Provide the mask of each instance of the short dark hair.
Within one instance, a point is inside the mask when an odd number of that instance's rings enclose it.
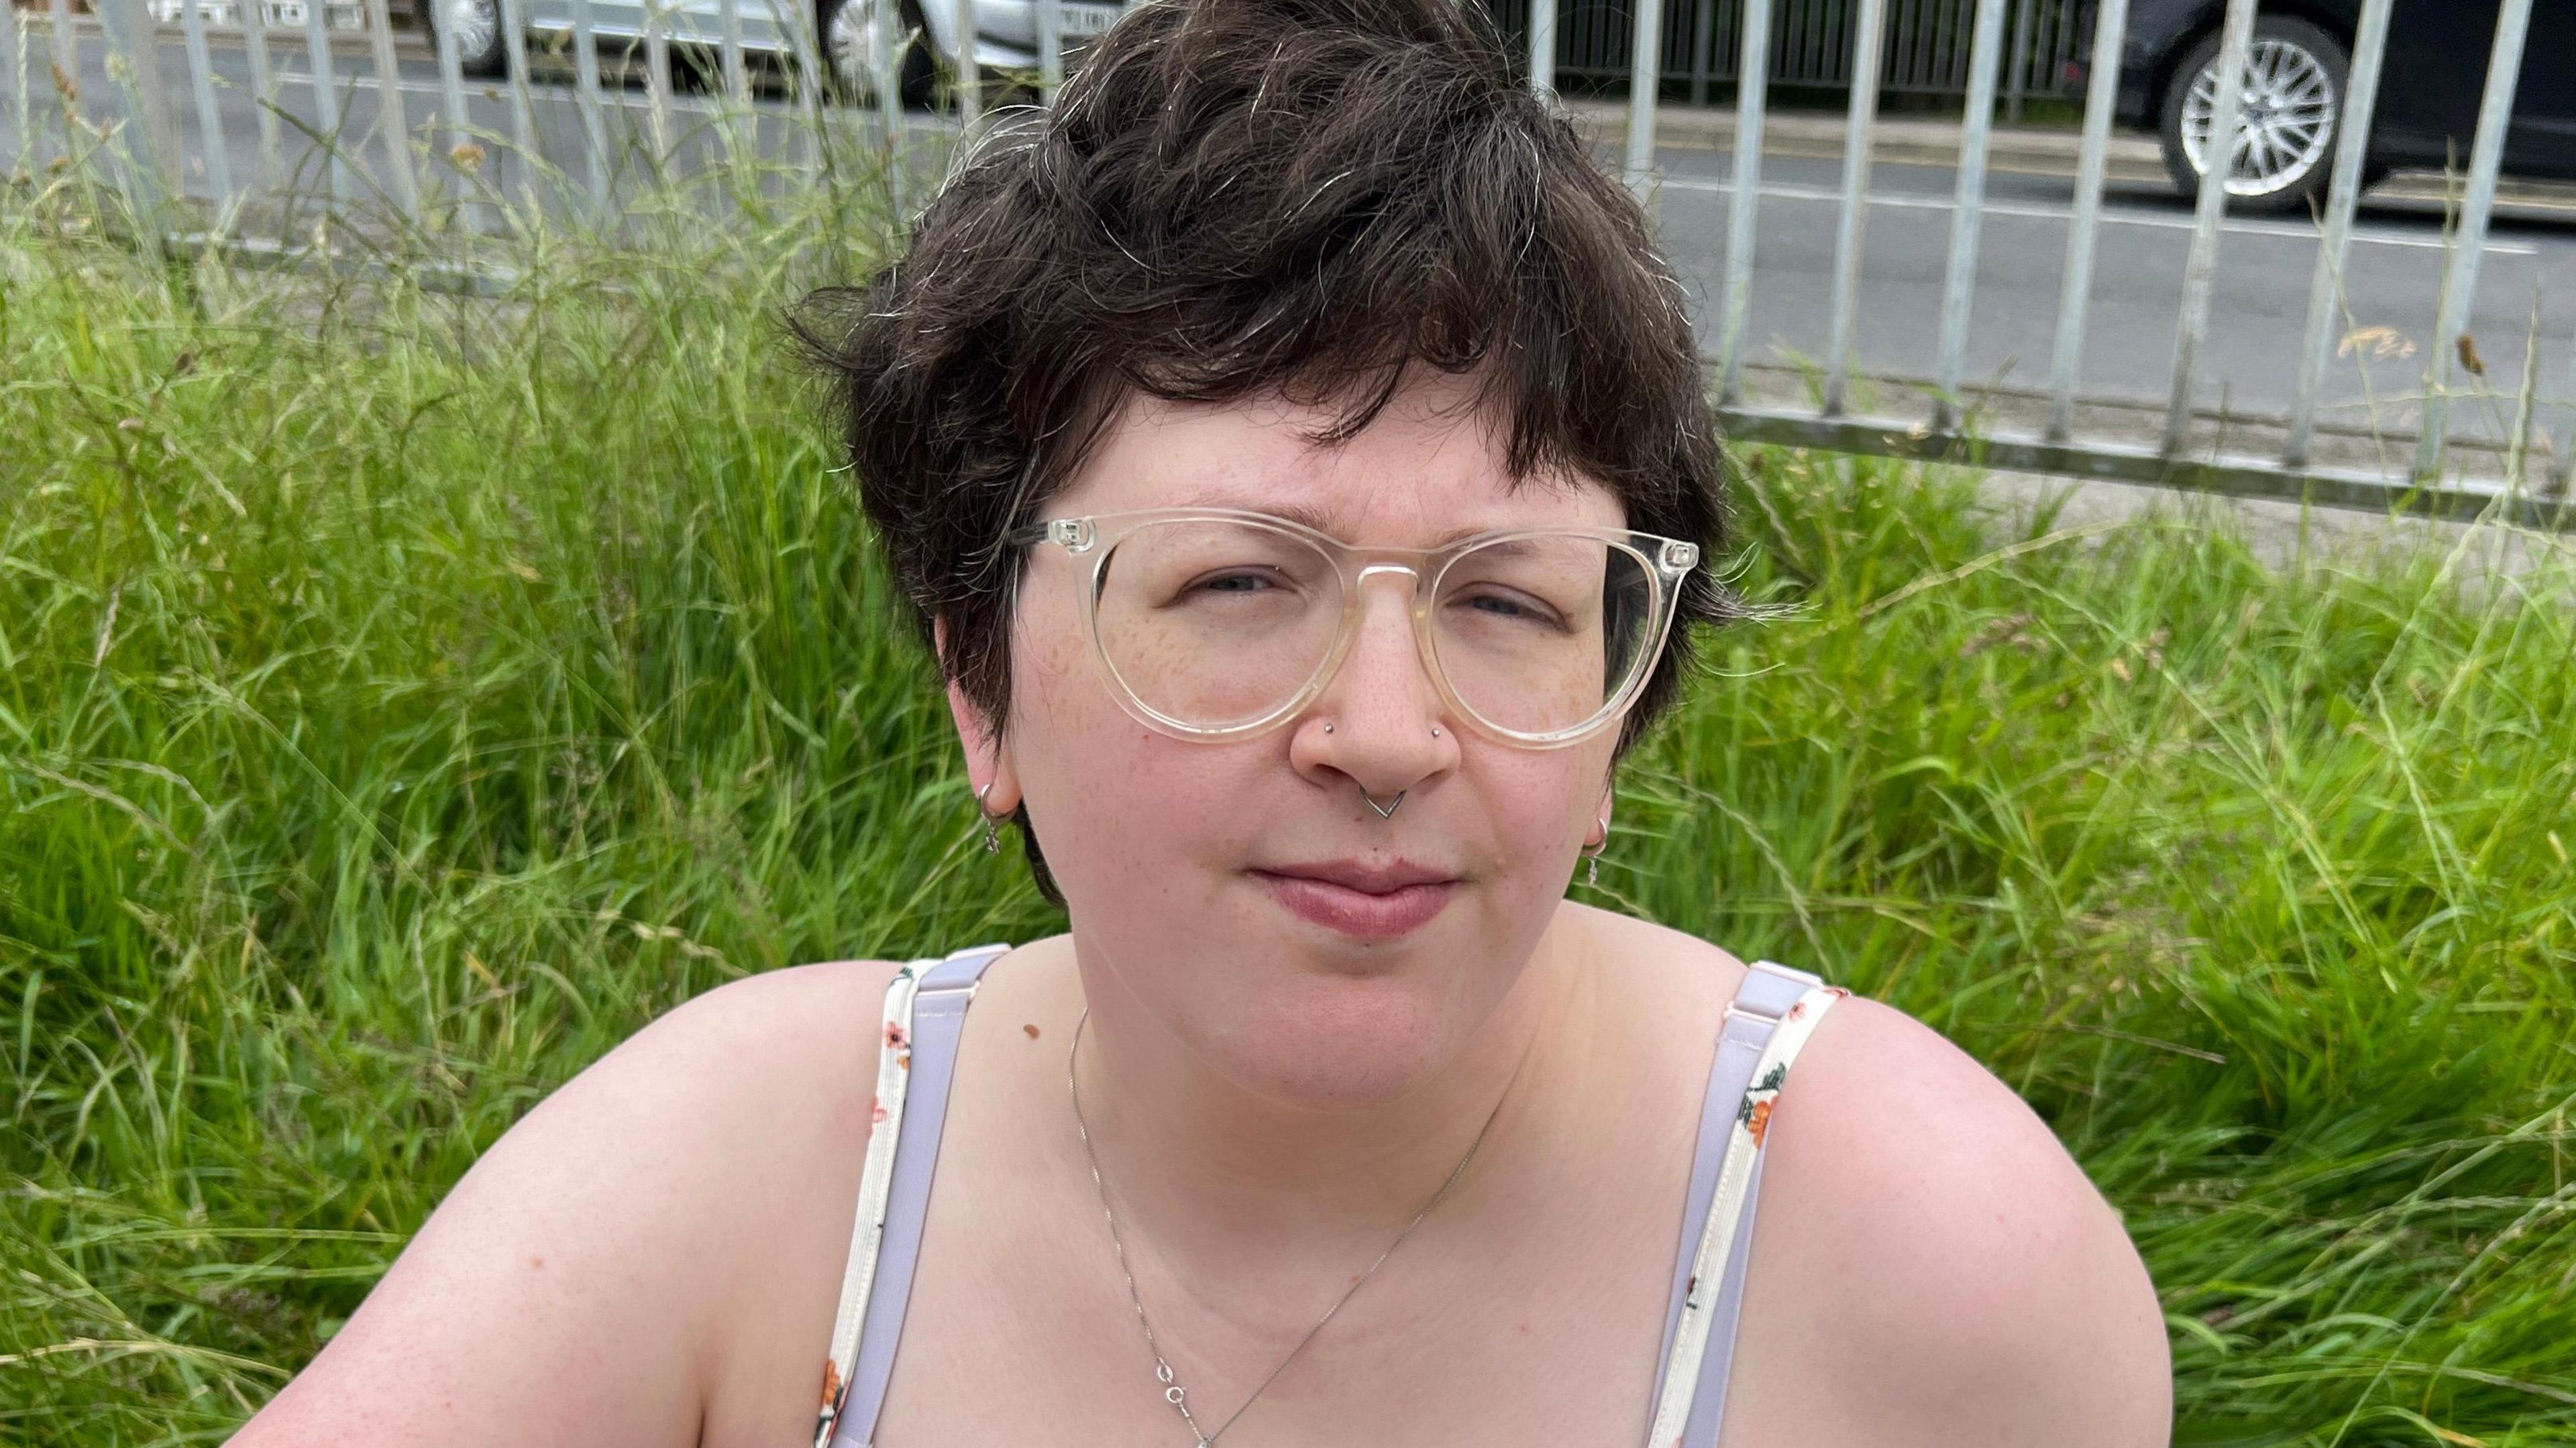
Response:
[[[999,543],[1073,477],[1131,395],[1223,403],[1264,391],[1337,409],[1317,443],[1345,441],[1373,421],[1414,365],[1476,376],[1476,411],[1508,424],[1505,465],[1516,486],[1535,474],[1597,478],[1624,504],[1629,527],[1695,541],[1714,560],[1727,542],[1720,441],[1680,283],[1656,250],[1643,208],[1592,156],[1571,121],[1522,85],[1482,0],[1146,0],[1086,48],[1051,109],[1007,112],[965,150],[915,223],[906,253],[856,285],[814,292],[790,316],[796,335],[835,379],[861,498],[926,641],[935,617],[947,621],[941,669],[998,728],[1009,706],[1011,612],[1025,552]],[[1737,617],[1735,599],[1706,566],[1692,573],[1669,649],[1622,728],[1621,751],[1671,702],[1692,656],[1691,628]],[[1062,904],[1022,809],[1017,818],[1042,892]]]

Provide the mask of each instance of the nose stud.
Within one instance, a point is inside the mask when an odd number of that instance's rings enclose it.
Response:
[[[1443,731],[1439,726],[1435,725],[1430,728],[1431,737],[1436,738],[1443,737]],[[1323,733],[1330,734],[1335,732],[1334,722],[1328,721],[1323,724]]]

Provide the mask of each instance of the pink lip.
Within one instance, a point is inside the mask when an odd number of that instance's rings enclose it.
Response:
[[[1458,881],[1442,872],[1404,863],[1376,868],[1338,861],[1321,864],[1252,871],[1282,906],[1299,917],[1361,940],[1399,939],[1426,924],[1444,909]]]

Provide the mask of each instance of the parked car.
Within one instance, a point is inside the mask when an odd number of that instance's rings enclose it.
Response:
[[[2228,182],[2232,204],[2248,210],[2301,210],[2322,196],[2332,174],[2361,0],[2273,0],[2258,14],[2235,160]],[[2395,0],[2369,147],[2365,186],[2398,168],[2467,166],[2501,0]],[[2206,144],[2214,105],[2224,0],[2133,0],[2122,50],[2118,113],[2125,125],[2158,131],[2169,171],[2182,194],[2195,196],[2206,171]],[[2507,175],[2576,180],[2576,13],[2571,0],[2542,0],[2534,6],[2503,165]]]
[[[954,0],[736,0],[744,49],[788,56],[795,46],[788,24],[809,24],[832,82],[841,95],[859,102],[874,96],[875,28],[891,19],[897,25],[899,94],[907,106],[929,106],[941,75],[955,73],[961,51]],[[974,62],[980,69],[1031,69],[1038,65],[1035,0],[974,0]],[[424,26],[433,30],[443,21],[453,26],[463,66],[471,75],[496,76],[506,69],[506,47],[500,27],[500,0],[416,0]],[[716,47],[726,31],[721,0],[667,0],[658,7],[666,33],[674,44]],[[589,0],[594,32],[603,42],[640,39],[645,31],[643,0]],[[1060,0],[1061,34],[1069,45],[1106,29],[1124,10],[1123,0]],[[573,26],[571,0],[521,0],[518,7],[532,35],[569,34]]]

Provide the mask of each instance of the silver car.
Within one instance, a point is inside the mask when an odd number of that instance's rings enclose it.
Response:
[[[930,106],[940,74],[954,74],[960,58],[958,0],[735,0],[744,49],[791,56],[795,47],[788,25],[811,24],[831,79],[842,94],[855,100],[873,97],[876,29],[891,18],[904,45],[896,66],[903,103],[916,107]],[[717,46],[725,32],[722,0],[588,0],[593,32],[604,41],[639,39],[645,32],[646,4],[652,3],[666,35],[676,44]],[[1034,69],[1037,65],[1037,5],[1034,0],[972,0],[975,65],[983,69]],[[506,69],[506,48],[500,26],[500,0],[416,0],[425,26],[451,25],[465,70],[475,75],[497,76]],[[1124,0],[1059,0],[1062,35],[1069,46],[1107,28],[1124,10]],[[518,7],[533,35],[568,35],[572,29],[571,0],[521,0]]]

